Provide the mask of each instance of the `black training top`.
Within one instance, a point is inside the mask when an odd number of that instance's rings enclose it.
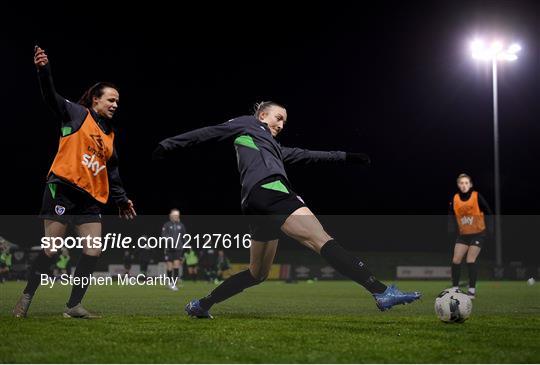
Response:
[[[159,144],[167,151],[191,146],[208,141],[218,141],[230,138],[234,138],[238,167],[240,174],[242,203],[246,200],[251,190],[258,182],[272,175],[280,175],[287,179],[284,163],[291,164],[300,163],[307,164],[321,162],[345,162],[347,153],[339,151],[313,151],[297,148],[282,147],[273,137],[268,126],[253,116],[242,116],[218,125],[201,128],[163,140]]]
[[[61,122],[60,128],[63,135],[74,133],[81,127],[87,115],[89,110],[93,118],[105,134],[109,134],[113,131],[110,121],[105,118],[101,117],[90,108],[89,109],[79,104],[71,102],[57,93],[54,86],[49,64],[38,69],[38,76],[43,98],[54,114]],[[118,166],[118,156],[114,147],[112,156],[107,162],[107,169],[110,192],[110,195],[117,204],[122,204],[128,201],[119,173]],[[46,181],[49,183],[61,183],[82,191],[83,190],[72,184],[51,173]]]
[[[161,237],[172,238],[175,245],[177,243],[179,245],[175,246],[169,243],[165,248],[165,252],[174,251],[183,251],[184,237],[186,233],[186,228],[182,222],[174,222],[169,220],[164,224],[162,228]]]

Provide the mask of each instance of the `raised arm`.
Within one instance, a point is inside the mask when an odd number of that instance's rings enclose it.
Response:
[[[72,121],[80,119],[80,114],[86,113],[86,109],[77,104],[73,104],[56,92],[50,68],[48,57],[44,50],[37,46],[35,47],[34,62],[37,69],[40,87],[43,99],[47,105],[55,115],[58,118],[64,123],[68,123]]]
[[[165,157],[166,153],[181,148],[185,148],[209,141],[220,141],[234,136],[242,131],[248,121],[245,117],[239,117],[218,125],[205,127],[187,132],[176,136],[168,138],[160,142],[153,154],[153,159],[159,159]]]

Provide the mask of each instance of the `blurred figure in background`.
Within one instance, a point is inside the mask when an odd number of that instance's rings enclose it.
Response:
[[[63,274],[67,274],[68,272],[68,266],[70,261],[70,257],[68,249],[64,248],[65,249],[62,249],[61,253],[58,257],[58,261],[56,263],[54,271],[54,276],[57,277],[61,276]]]
[[[10,246],[2,244],[4,245],[0,245],[0,283],[2,283],[9,279],[9,274],[11,270],[12,266],[12,255],[9,247]]]
[[[134,258],[132,253],[128,250],[127,249],[124,253],[123,262],[125,272],[126,273],[124,274],[129,276],[133,261]]]
[[[141,274],[142,273],[146,278],[148,270],[148,265],[151,263],[152,259],[152,251],[149,246],[146,244],[143,246],[141,246],[137,253],[138,258],[139,260]]]
[[[167,266],[167,278],[178,278],[181,283],[181,271],[183,264],[182,248],[184,243],[183,236],[186,232],[185,226],[183,224],[180,220],[180,211],[177,209],[172,209],[169,214],[169,221],[163,225],[162,230],[161,237],[172,238],[171,242],[165,246],[164,259]],[[169,287],[172,291],[177,291],[178,289],[173,283]]]
[[[200,254],[200,266],[204,276],[206,280],[210,282],[214,282],[216,280],[217,276],[216,256],[216,252],[214,248],[209,248],[211,249],[202,250]]]
[[[218,251],[217,264],[217,280],[220,282],[224,280],[224,274],[228,274],[228,272],[231,268],[229,260],[225,254],[224,250],[220,250]]]
[[[198,274],[198,268],[199,260],[198,256],[196,252],[193,248],[189,248],[189,250],[188,251],[184,253],[184,257],[186,264],[188,272],[188,277],[195,282],[196,282]]]

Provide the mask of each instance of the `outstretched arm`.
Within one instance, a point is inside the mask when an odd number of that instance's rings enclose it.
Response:
[[[297,148],[282,147],[283,161],[288,164],[306,164],[326,162],[344,162],[346,159],[346,153],[339,151],[314,151],[305,149]]]
[[[288,164],[294,164],[299,163],[303,164],[320,163],[338,163],[343,162],[370,165],[370,159],[366,154],[360,153],[348,153],[340,151],[313,151],[304,149],[296,148],[282,147],[283,161]]]
[[[38,77],[40,85],[42,96],[45,102],[57,117],[61,117],[64,121],[67,114],[65,98],[56,93],[56,92],[51,73],[48,57],[44,50],[37,46],[35,48],[34,60],[38,73]]]
[[[153,158],[156,159],[165,158],[166,153],[181,148],[185,148],[209,141],[220,141],[234,136],[241,132],[246,122],[245,117],[239,117],[218,125],[205,127],[187,132],[161,141],[153,154]]]

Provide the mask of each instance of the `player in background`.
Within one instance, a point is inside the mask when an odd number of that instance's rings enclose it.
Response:
[[[198,273],[199,259],[197,252],[191,247],[184,253],[184,257],[188,272],[186,276],[194,282],[196,282],[198,277]]]
[[[473,300],[476,295],[477,267],[476,261],[480,253],[482,247],[486,240],[488,231],[492,234],[492,212],[486,201],[481,194],[473,189],[473,185],[471,177],[466,174],[460,174],[457,179],[457,186],[459,191],[455,194],[450,202],[448,211],[449,217],[449,233],[456,236],[455,241],[452,263],[452,284],[455,289],[459,289],[459,283],[461,271],[461,265],[464,258],[467,264],[469,275],[469,285],[467,293]]]
[[[61,275],[68,274],[68,270],[70,259],[69,251],[67,248],[63,248],[65,249],[62,249],[55,266],[55,275],[56,277],[60,277]]]
[[[161,237],[169,238],[170,239],[169,243],[165,246],[164,253],[164,259],[166,263],[167,277],[171,279],[174,278],[178,278],[181,282],[183,263],[183,235],[186,234],[186,229],[184,225],[180,220],[181,216],[179,209],[173,208],[169,214],[169,219],[162,227]],[[178,291],[178,288],[171,282],[168,288],[174,291]]]

